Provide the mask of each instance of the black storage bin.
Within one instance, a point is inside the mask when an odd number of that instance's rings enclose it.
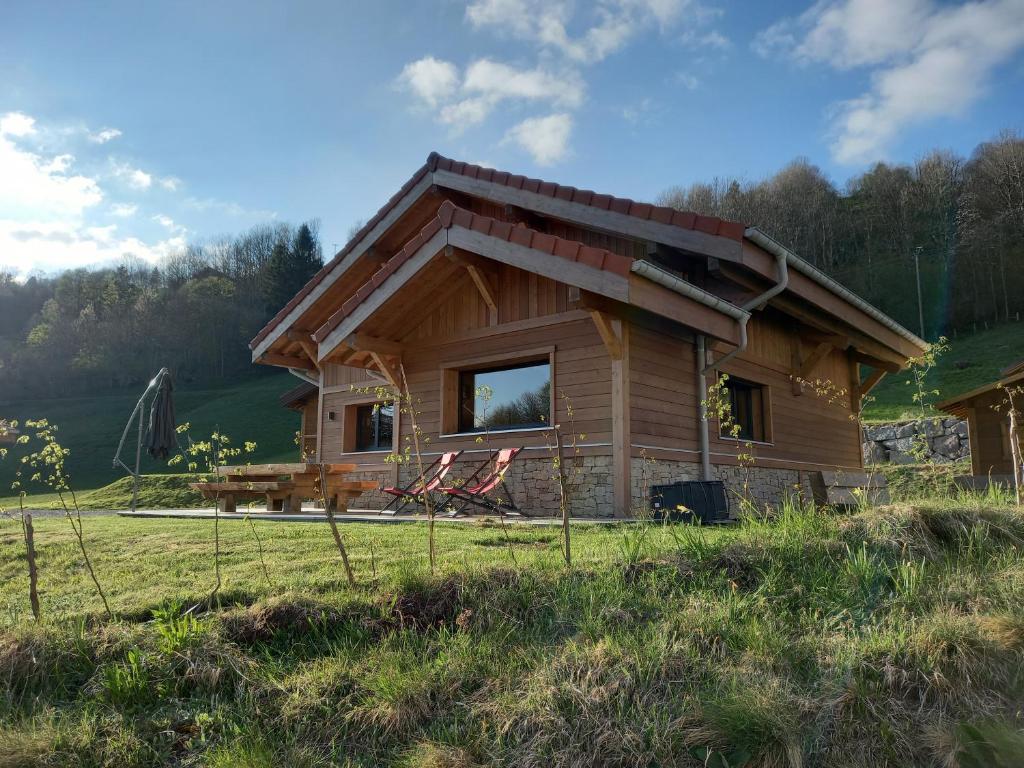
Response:
[[[702,523],[713,523],[728,520],[728,501],[723,481],[685,481],[670,484],[651,486],[651,506],[654,520],[692,521],[696,518]]]

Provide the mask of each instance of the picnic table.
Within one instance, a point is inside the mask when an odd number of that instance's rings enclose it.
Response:
[[[316,463],[282,463],[278,464],[258,464],[217,467],[216,474],[223,479],[213,482],[192,482],[189,486],[199,491],[207,498],[216,500],[221,511],[234,514],[239,499],[265,499],[267,512],[300,512],[302,499],[333,500],[335,511],[346,512],[349,500],[376,488],[378,484],[374,481],[344,479],[346,475],[357,470],[358,464],[322,464],[326,478],[326,486],[322,495],[319,486],[321,465]]]

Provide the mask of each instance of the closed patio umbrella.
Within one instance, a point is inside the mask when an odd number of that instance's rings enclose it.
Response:
[[[145,439],[145,447],[150,456],[156,459],[165,461],[178,446],[176,435],[176,424],[173,397],[173,384],[169,374],[164,374],[159,384],[157,392],[151,405],[148,428]]]

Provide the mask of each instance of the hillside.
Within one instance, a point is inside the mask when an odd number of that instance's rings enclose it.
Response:
[[[64,519],[36,520],[43,623],[30,620],[17,521],[0,521],[0,605],[0,761],[14,766],[321,766],[435,768],[618,766],[823,766],[930,766],[1007,768],[1020,765],[1024,658],[1024,522],[1019,511],[963,499],[924,501],[842,516],[792,508],[770,523],[754,520],[726,529],[673,526],[575,526],[573,568],[564,567],[557,528],[446,523],[437,529],[438,572],[428,572],[426,526],[347,524],[341,527],[358,585],[347,586],[328,526],[320,524],[222,521],[222,604],[207,609],[214,577],[212,526],[206,521],[87,518],[84,529],[92,559],[115,616],[107,620]]]
[[[936,402],[996,380],[1001,370],[1013,363],[1024,359],[1024,324],[1010,323],[985,331],[950,339],[949,350],[940,356],[927,381],[927,389],[938,389],[940,394],[929,398],[931,402]],[[909,372],[886,376],[871,394],[875,399],[864,408],[864,418],[869,421],[883,421],[915,418],[918,414],[914,407],[912,397],[912,378]]]
[[[257,443],[257,451],[251,458],[255,461],[293,460],[298,455],[293,436],[299,425],[298,414],[279,406],[278,396],[298,384],[298,379],[286,373],[272,373],[258,376],[231,386],[216,388],[194,388],[185,383],[175,385],[175,404],[178,423],[190,422],[193,438],[207,437],[217,428],[237,443],[252,441]],[[58,399],[29,399],[0,403],[0,411],[5,417],[19,420],[44,418],[59,426],[58,440],[71,451],[67,467],[77,489],[98,488],[119,479],[124,473],[112,468],[112,459],[125,424],[141,393],[141,389]],[[14,471],[12,457],[0,464],[0,497],[7,496]],[[151,459],[143,452],[143,473],[164,473],[172,470],[164,464]],[[124,455],[126,463],[133,464],[136,433],[129,436]]]

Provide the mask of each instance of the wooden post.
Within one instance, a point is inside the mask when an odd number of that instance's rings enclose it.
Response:
[[[1014,482],[1015,498],[1016,503],[1019,507],[1024,501],[1024,488],[1022,488],[1022,464],[1021,449],[1018,434],[1017,411],[1011,396],[1009,414],[1009,439],[1011,452]]]
[[[34,544],[34,531],[31,514],[25,512],[24,517],[24,528],[26,543],[26,551],[28,564],[29,578],[30,601],[34,617],[36,621],[40,621],[40,605],[37,588],[38,573],[37,568]]]
[[[618,338],[620,354],[611,360],[612,390],[612,457],[614,516],[621,518],[629,516],[631,511],[631,456],[629,336],[629,322],[616,318],[609,321],[615,334]]]
[[[562,519],[563,539],[563,551],[567,566],[571,566],[571,551],[569,517],[569,501],[567,493],[563,463],[563,447],[560,426],[556,425],[554,429],[556,446],[558,478]]]

